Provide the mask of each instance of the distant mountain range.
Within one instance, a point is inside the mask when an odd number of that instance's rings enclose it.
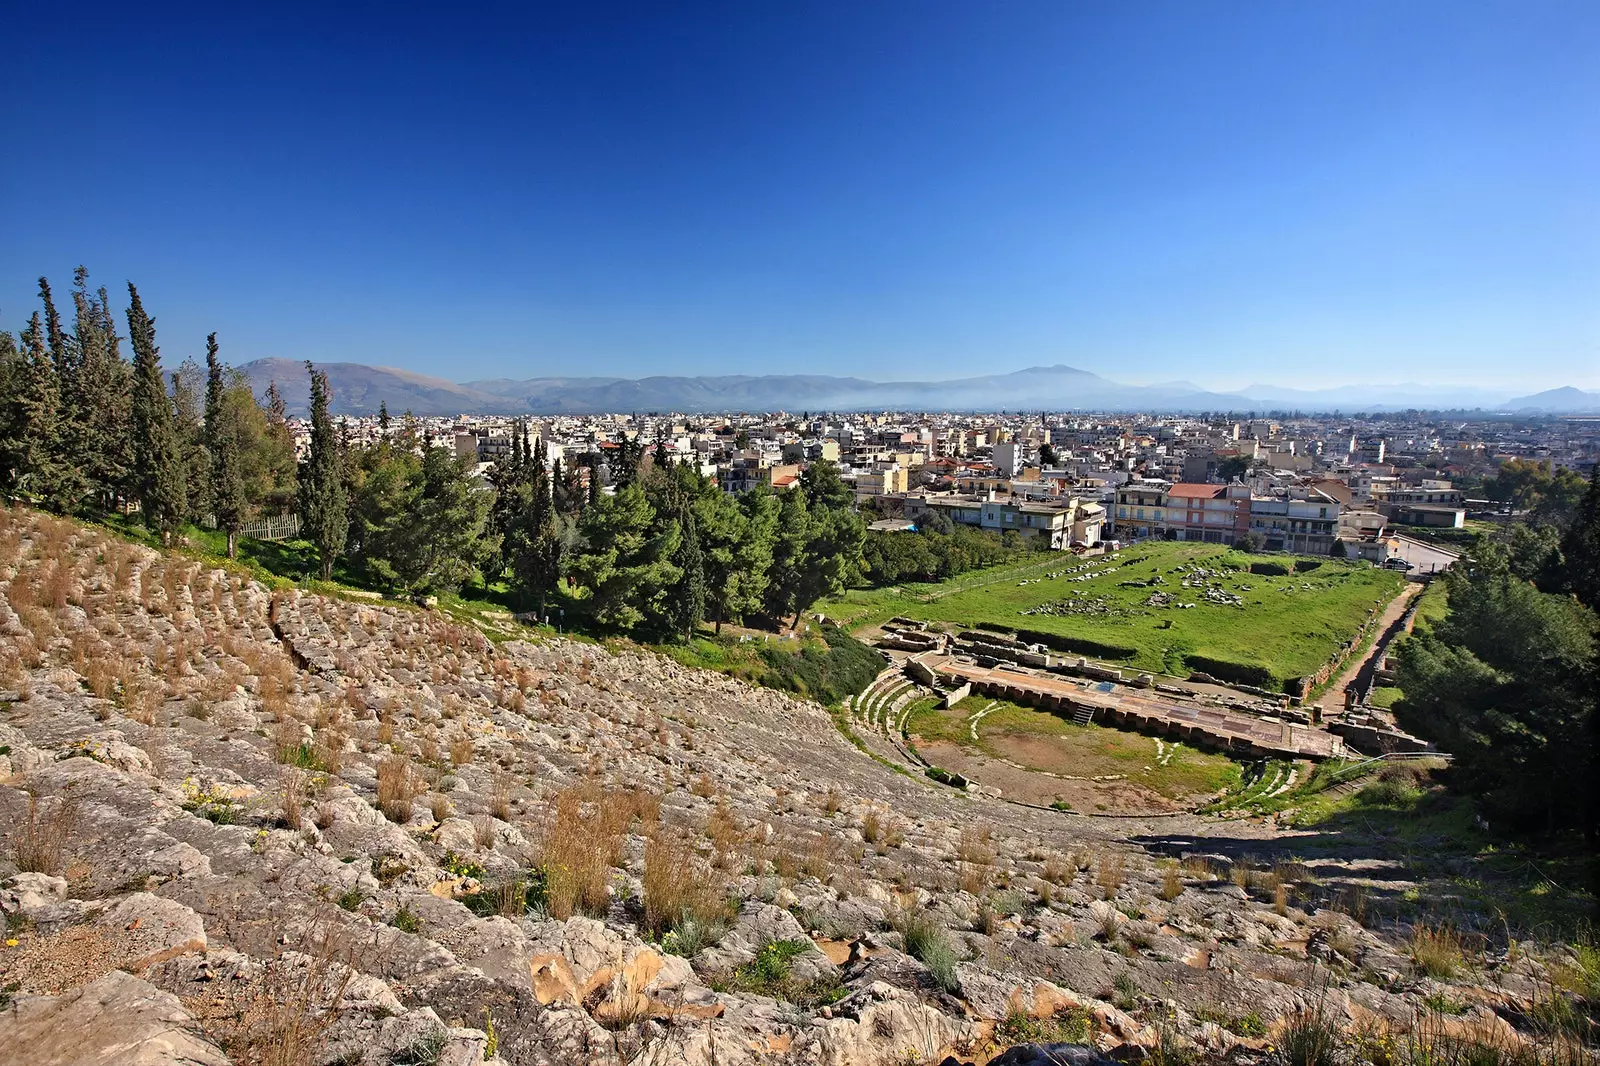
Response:
[[[384,402],[393,415],[446,416],[460,414],[579,414],[644,411],[697,412],[918,409],[929,410],[1239,411],[1285,409],[1316,411],[1483,408],[1491,410],[1566,413],[1600,410],[1600,394],[1567,387],[1515,399],[1487,390],[1416,385],[1345,387],[1308,391],[1256,384],[1237,392],[1212,392],[1187,382],[1146,385],[1123,385],[1087,371],[1060,365],[952,380],[883,382],[821,375],[660,376],[637,379],[614,377],[553,377],[455,382],[389,368],[341,362],[317,365],[328,375],[334,413],[372,416]],[[273,358],[252,361],[241,368],[259,395],[275,380],[292,414],[305,414],[310,390],[303,362]]]

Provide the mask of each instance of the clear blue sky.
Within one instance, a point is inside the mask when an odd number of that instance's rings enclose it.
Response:
[[[64,291],[78,262],[114,290],[132,277],[155,315],[166,359],[199,353],[214,328],[232,362],[268,355],[387,364],[446,377],[796,371],[938,378],[1064,362],[1129,382],[1190,379],[1207,387],[1418,380],[1533,388],[1600,384],[1600,2],[1434,0],[797,3],[509,5],[468,14],[373,3],[327,15],[320,5],[19,5],[8,12],[0,101],[9,159],[0,172],[0,325],[21,327],[41,272]]]

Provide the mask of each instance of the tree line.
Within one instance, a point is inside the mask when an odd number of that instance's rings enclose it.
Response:
[[[38,282],[42,305],[18,336],[0,330],[0,492],[63,513],[137,509],[166,544],[181,525],[208,518],[228,535],[231,555],[244,522],[260,513],[286,513],[293,508],[296,490],[294,448],[282,399],[273,388],[262,407],[243,376],[221,364],[215,333],[207,339],[204,370],[190,358],[168,377],[162,370],[154,323],[133,284],[128,284],[127,338],[133,358],[125,358],[106,289],[89,290],[87,271],[81,267],[74,274],[72,327],[65,326],[47,279]]]
[[[55,512],[134,514],[167,545],[185,524],[208,525],[226,534],[228,556],[235,557],[242,529],[256,516],[297,514],[316,571],[410,595],[457,591],[470,582],[503,583],[513,603],[544,614],[557,596],[601,629],[662,639],[683,638],[704,622],[795,621],[809,605],[855,581],[863,571],[864,526],[850,490],[831,463],[812,464],[793,491],[778,493],[764,487],[731,497],[696,468],[636,439],[597,443],[562,464],[524,422],[514,426],[509,457],[495,463],[486,485],[475,476],[475,459],[431,443],[409,414],[394,425],[383,407],[376,440],[352,441],[347,422],[334,422],[327,377],[310,364],[309,442],[298,460],[283,400],[274,383],[259,400],[243,375],[222,364],[216,333],[207,337],[204,368],[188,358],[169,376],[162,367],[154,322],[131,282],[126,317],[128,359],[104,287],[91,292],[82,267],[74,274],[72,327],[64,325],[47,278],[39,281],[41,304],[18,335],[0,331],[0,492]]]
[[[1600,467],[1595,468],[1582,495],[1560,521],[1522,526],[1507,545],[1482,536],[1467,557],[1444,577],[1449,609],[1446,618],[1429,630],[1419,630],[1400,644],[1398,676],[1403,695],[1394,708],[1401,723],[1456,755],[1450,773],[1460,788],[1481,798],[1492,818],[1520,829],[1546,833],[1578,829],[1592,842],[1600,836],[1600,810],[1593,785],[1600,745],[1600,577]]]

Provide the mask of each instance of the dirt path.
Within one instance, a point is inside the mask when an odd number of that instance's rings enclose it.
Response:
[[[1403,617],[1413,598],[1421,592],[1424,586],[1415,582],[1407,582],[1404,588],[1386,607],[1379,620],[1372,643],[1360,659],[1353,661],[1326,691],[1322,702],[1329,710],[1338,711],[1345,706],[1345,693],[1348,687],[1355,686],[1382,645],[1384,636]]]

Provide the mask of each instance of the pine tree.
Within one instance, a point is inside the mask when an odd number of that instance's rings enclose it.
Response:
[[[331,579],[334,563],[344,549],[349,530],[348,504],[335,431],[329,413],[329,395],[326,375],[307,360],[306,367],[311,379],[310,400],[311,435],[307,458],[300,464],[298,501],[303,533],[317,548],[323,581]]]
[[[249,511],[240,452],[241,432],[235,407],[228,400],[215,332],[208,335],[206,356],[207,376],[205,420],[205,440],[210,459],[210,477],[213,507],[217,528],[226,533],[228,558],[236,558],[238,535]]]
[[[172,405],[161,370],[153,320],[146,313],[136,287],[129,282],[130,304],[127,315],[134,360],[132,396],[133,459],[132,478],[146,523],[158,531],[164,544],[170,544],[173,532],[186,512],[187,481],[173,427]]]

